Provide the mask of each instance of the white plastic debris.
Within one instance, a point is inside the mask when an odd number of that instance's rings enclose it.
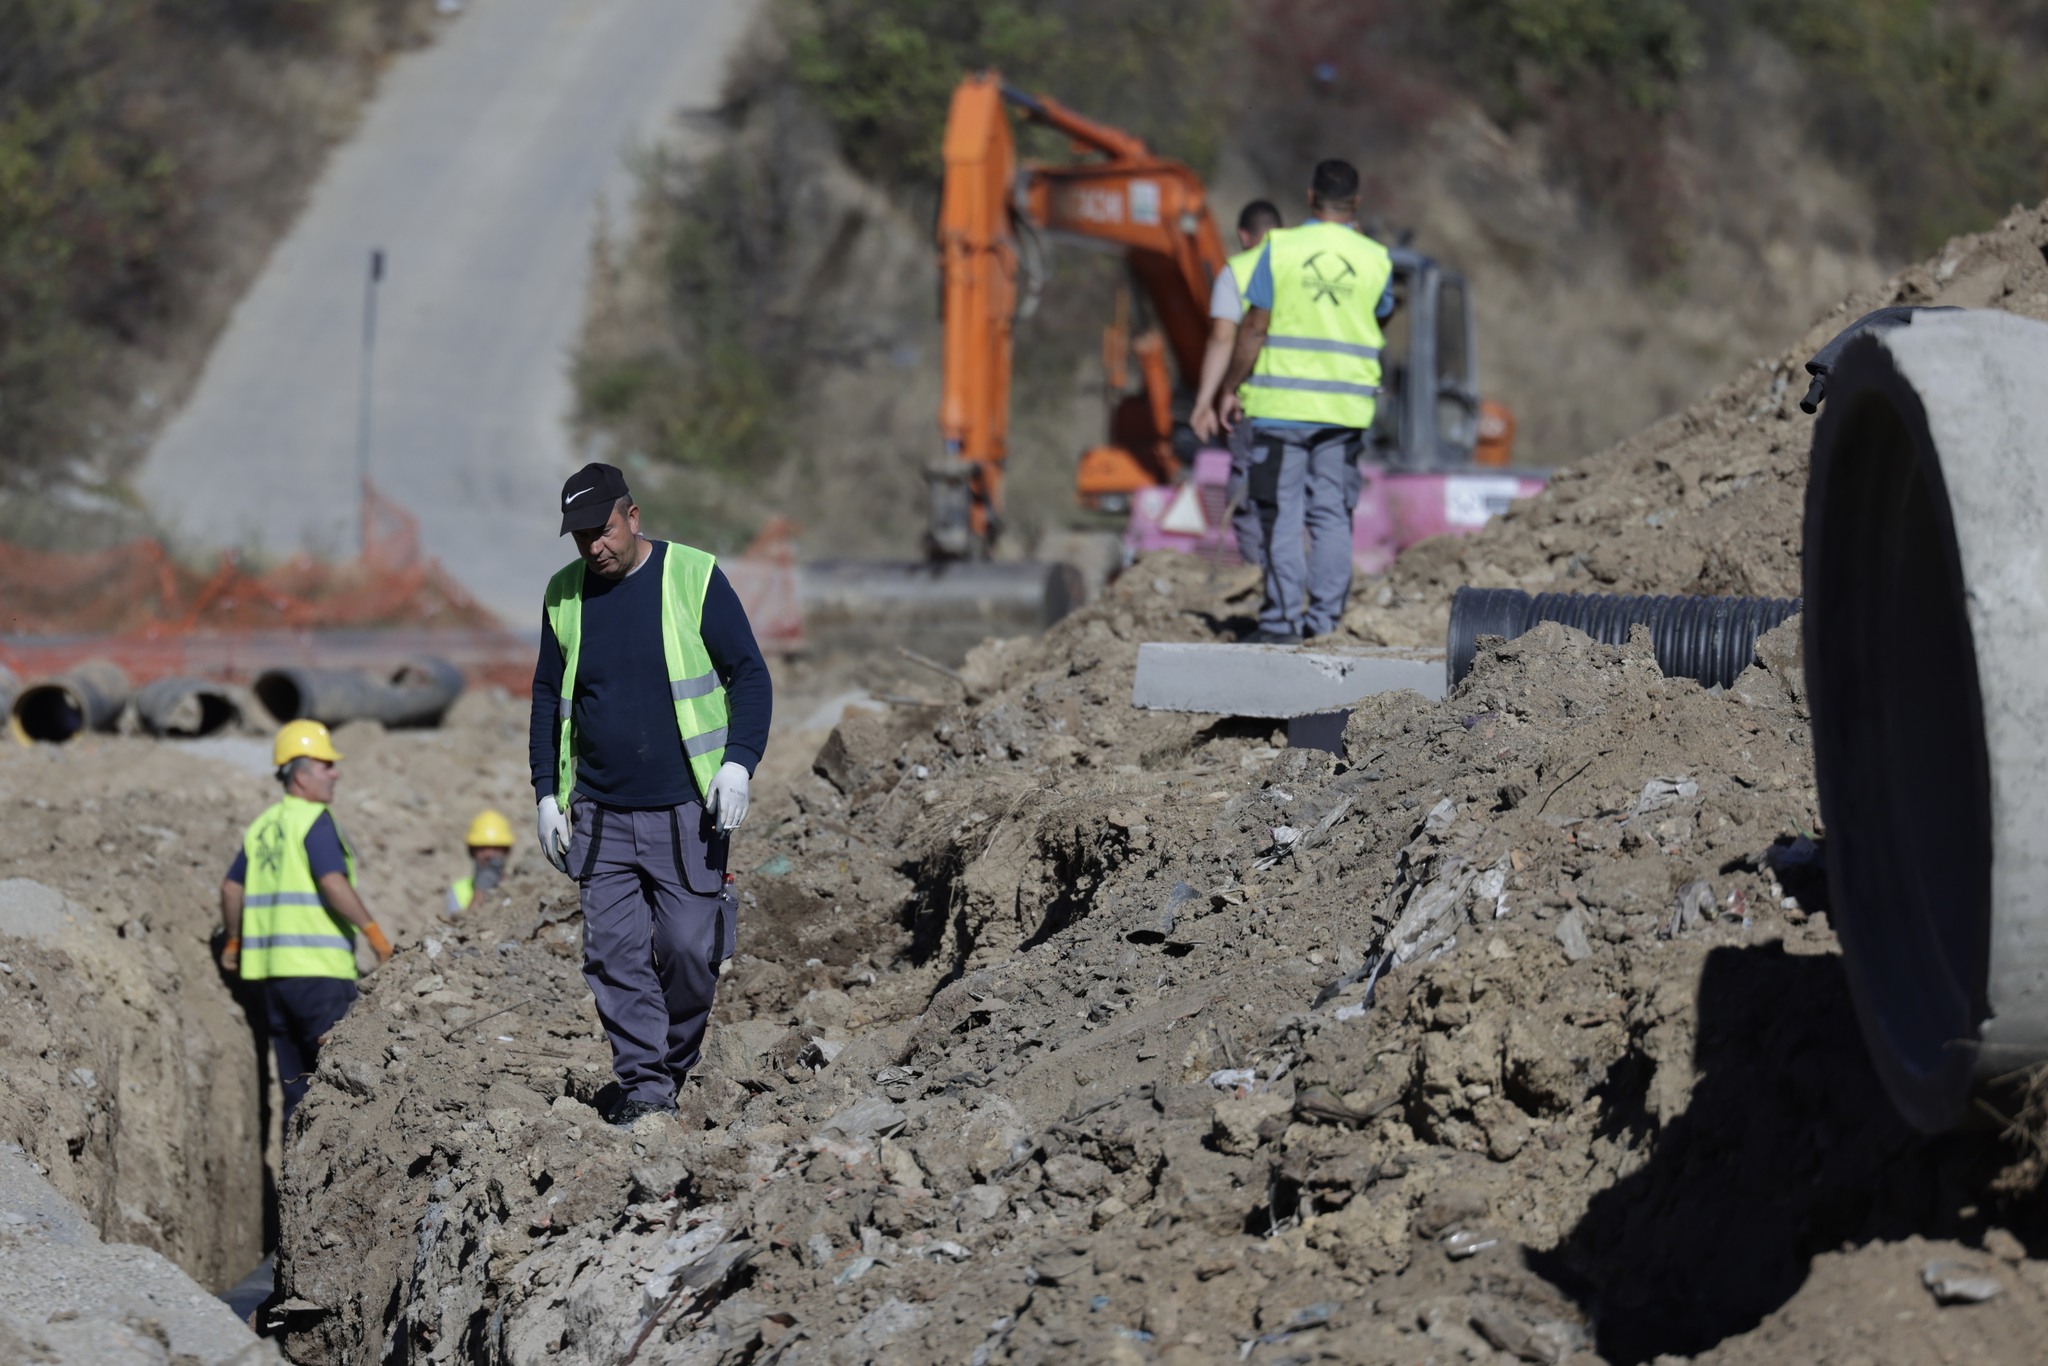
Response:
[[[1258,1078],[1254,1068],[1229,1068],[1212,1072],[1207,1078],[1207,1083],[1218,1090],[1233,1091],[1250,1088],[1256,1085]]]
[[[2004,1285],[1985,1268],[1971,1263],[1955,1261],[1933,1261],[1923,1269],[1922,1281],[1940,1304],[1983,1303],[2003,1293]]]

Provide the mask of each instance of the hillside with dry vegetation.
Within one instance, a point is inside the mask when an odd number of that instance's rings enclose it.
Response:
[[[946,97],[962,73],[986,66],[1145,138],[1208,178],[1221,219],[1258,194],[1297,212],[1309,165],[1342,154],[1363,168],[1372,223],[1464,270],[1474,283],[1483,388],[1515,409],[1522,461],[1550,467],[1572,461],[1701,396],[1718,377],[1802,334],[1836,300],[1942,241],[2038,197],[2048,152],[2048,8],[2033,0],[1754,3],[1750,0],[1371,0],[1235,0],[1171,7],[1139,2],[957,6],[918,1],[778,0],[728,79],[725,151],[704,161],[653,154],[624,244],[602,243],[585,342],[575,360],[582,427],[654,484],[673,473],[677,527],[736,545],[771,511],[794,512],[816,551],[905,554],[918,543],[924,463],[935,457],[940,346],[931,245]],[[1060,248],[1036,311],[1019,322],[1010,500],[1021,543],[1070,518],[1073,459],[1106,429],[1100,340],[1119,273],[1111,258]],[[1066,156],[1063,146],[1025,129],[1026,155]]]

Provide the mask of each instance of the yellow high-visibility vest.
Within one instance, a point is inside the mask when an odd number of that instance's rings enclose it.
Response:
[[[729,710],[726,692],[701,637],[703,602],[716,561],[713,555],[676,543],[667,543],[662,572],[662,629],[665,661],[681,740],[701,800],[707,793],[722,763],[728,735]],[[545,613],[562,651],[564,663],[558,703],[558,800],[565,812],[569,807],[575,779],[574,693],[579,653],[584,562],[580,559],[554,574],[546,590]]]
[[[1380,355],[1385,342],[1375,313],[1393,274],[1391,258],[1381,245],[1346,225],[1315,220],[1290,229],[1275,229],[1264,241],[1274,293],[1268,335],[1243,392],[1245,411],[1254,419],[1284,420],[1364,430],[1371,427],[1381,374]]]
[[[1263,248],[1263,242],[1258,246],[1248,248],[1227,258],[1226,265],[1237,287],[1241,311],[1245,306],[1251,277]]]
[[[322,977],[352,980],[358,976],[354,950],[355,927],[324,904],[305,847],[306,836],[327,806],[288,794],[260,815],[245,834],[243,846],[247,865],[241,928],[240,977],[250,981],[289,977]],[[355,857],[345,837],[341,836],[349,882],[355,883]]]

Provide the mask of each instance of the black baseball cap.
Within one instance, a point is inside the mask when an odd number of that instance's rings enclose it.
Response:
[[[622,471],[611,465],[591,461],[564,481],[561,497],[562,520],[559,534],[600,528],[608,522],[613,506],[620,498],[631,496]]]

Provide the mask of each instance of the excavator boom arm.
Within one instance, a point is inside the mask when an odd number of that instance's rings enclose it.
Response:
[[[955,91],[943,147],[946,174],[938,234],[943,276],[945,379],[940,431],[949,451],[966,464],[971,534],[984,543],[1000,522],[1002,462],[1006,456],[1013,324],[1018,298],[1018,223],[1121,252],[1145,296],[1185,389],[1196,386],[1206,334],[1208,289],[1227,260],[1200,179],[1183,164],[1154,155],[1142,140],[1077,114],[1055,101],[1006,87],[993,72],[967,77]],[[1077,151],[1101,158],[1062,166],[1019,166],[1005,104],[1067,137]],[[1170,394],[1161,365],[1146,363],[1147,403],[1154,430],[1134,458],[1171,474],[1170,435]]]

